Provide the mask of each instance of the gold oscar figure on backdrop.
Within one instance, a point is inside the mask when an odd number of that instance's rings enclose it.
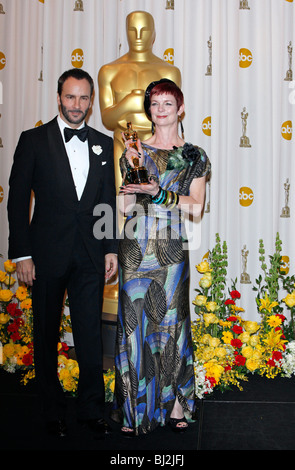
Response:
[[[248,114],[246,110],[246,107],[244,107],[241,113],[242,125],[242,135],[240,139],[240,147],[251,147],[250,143],[250,139],[246,135],[247,124]]]
[[[126,17],[126,30],[129,50],[126,54],[114,61],[101,67],[98,75],[99,99],[102,121],[107,129],[114,131],[114,150],[116,185],[118,190],[121,184],[121,175],[119,167],[119,160],[125,147],[121,135],[127,128],[127,122],[132,122],[133,129],[137,132],[140,140],[145,140],[151,136],[151,123],[144,110],[144,94],[147,87],[151,82],[164,78],[172,79],[177,85],[181,87],[181,74],[178,68],[153,54],[152,50],[155,39],[155,32],[154,19],[150,13],[143,11],[133,11]]]
[[[288,52],[288,60],[289,68],[287,71],[286,76],[284,80],[287,81],[292,81],[293,79],[292,62],[292,53],[293,49],[292,46],[292,42],[290,41],[287,48]]]
[[[125,179],[125,184],[148,184],[148,174],[146,168],[143,166],[139,166],[139,159],[136,155],[132,160],[134,167],[130,167],[127,172]],[[131,146],[137,150],[137,144],[138,136],[137,132],[132,129],[132,123],[128,121],[127,125],[127,129],[124,133],[125,140],[131,140],[132,142]]]
[[[145,140],[151,136],[151,122],[146,115],[144,108],[144,96],[146,88],[151,82],[164,78],[171,79],[181,88],[181,74],[178,68],[153,54],[152,50],[155,39],[155,30],[154,19],[150,13],[143,11],[133,11],[126,17],[126,30],[129,50],[126,54],[110,63],[102,66],[98,74],[99,99],[102,121],[105,127],[114,132],[114,159],[116,186],[118,192],[121,184],[121,174],[119,164],[119,160],[125,148],[122,138],[122,133],[126,130],[128,122],[132,122],[133,130],[137,132],[139,140]],[[105,285],[103,312],[117,313],[118,285]]]
[[[249,252],[246,248],[246,246],[245,244],[242,250],[241,249],[242,259],[242,271],[240,281],[243,284],[249,284],[251,283],[249,274],[246,272],[247,266],[247,259]]]
[[[290,216],[289,198],[289,194],[290,188],[289,178],[288,177],[284,185],[285,195],[285,205],[282,209],[282,211],[280,217],[283,218],[289,218]]]

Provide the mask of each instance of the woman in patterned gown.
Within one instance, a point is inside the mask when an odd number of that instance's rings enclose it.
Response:
[[[123,423],[121,431],[124,435],[132,436],[151,431],[157,426],[169,423],[174,431],[183,431],[188,427],[187,418],[191,418],[194,412],[194,379],[193,356],[190,323],[189,286],[189,266],[188,251],[184,246],[186,238],[182,212],[188,212],[194,216],[200,215],[204,203],[206,175],[210,172],[210,162],[204,151],[200,148],[184,142],[178,135],[178,122],[184,110],[182,91],[168,78],[149,84],[145,94],[145,109],[152,121],[154,130],[152,137],[144,142],[137,141],[137,150],[133,148],[131,140],[125,141],[126,149],[120,160],[123,182],[133,164],[132,157],[140,157],[140,165],[145,166],[150,176],[148,184],[123,184],[120,191],[123,201],[121,209],[126,215],[124,231],[119,243],[119,297],[117,334],[115,358],[116,379],[113,418]]]

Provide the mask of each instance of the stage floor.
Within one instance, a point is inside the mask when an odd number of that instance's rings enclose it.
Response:
[[[159,428],[149,435],[133,439],[126,439],[120,435],[120,426],[110,421],[114,431],[111,437],[101,440],[95,439],[92,434],[79,426],[76,421],[75,410],[75,398],[68,397],[68,420],[69,434],[66,438],[59,440],[47,436],[40,416],[34,383],[24,386],[20,384],[17,375],[0,370],[1,433],[0,449],[10,451],[52,450],[65,451],[99,451],[101,456],[106,455],[108,459],[122,455],[134,455],[138,452],[146,451],[147,455],[177,453],[185,456],[196,451],[221,450],[295,450],[295,378],[290,379],[286,378],[267,379],[256,376],[249,376],[249,382],[244,382],[244,391],[233,390],[224,393],[216,392],[204,400],[197,402],[197,421],[190,425],[189,429],[185,434],[179,435],[173,433],[169,427]]]

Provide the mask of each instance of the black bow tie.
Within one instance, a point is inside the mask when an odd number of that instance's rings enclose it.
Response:
[[[82,141],[83,141],[84,143],[87,138],[89,129],[86,126],[81,129],[80,130],[71,128],[64,128],[64,134],[66,143],[67,142],[75,135]]]

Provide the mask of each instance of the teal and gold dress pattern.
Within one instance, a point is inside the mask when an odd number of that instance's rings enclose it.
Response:
[[[115,357],[115,373],[116,377],[113,419],[120,421],[123,425],[134,429],[137,434],[150,432],[158,425],[163,425],[168,422],[176,397],[182,405],[187,417],[191,417],[194,411],[194,378],[193,355],[190,324],[189,285],[189,265],[188,250],[183,247],[186,237],[185,229],[179,210],[169,210],[153,203],[150,196],[137,194],[136,205],[126,217],[124,231],[119,243],[119,294],[117,335]],[[144,154],[144,164],[150,175],[157,179],[163,189],[175,191],[180,195],[188,195],[192,179],[204,176],[210,172],[210,161],[202,149],[187,143],[183,146],[171,150],[160,150],[142,143]],[[121,171],[124,175],[128,168],[127,160],[123,154],[120,160]]]

